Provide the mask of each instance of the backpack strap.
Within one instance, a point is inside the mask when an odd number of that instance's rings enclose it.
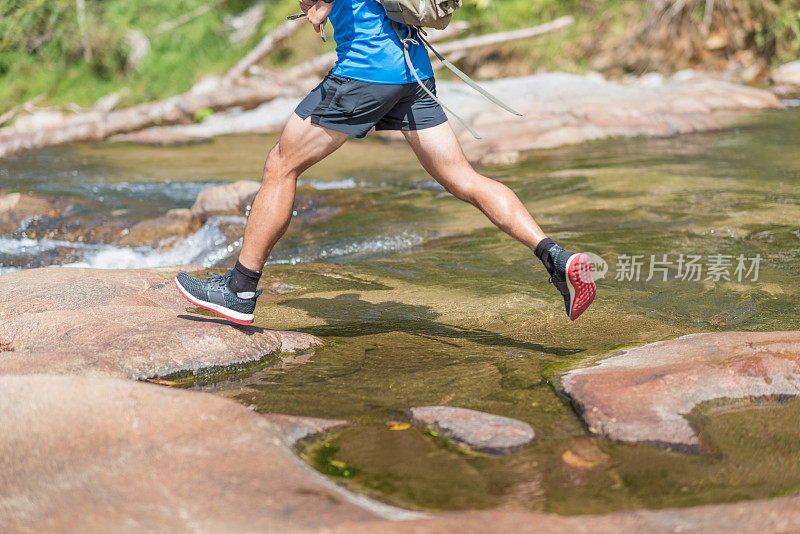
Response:
[[[447,60],[433,48],[433,47],[418,31],[418,37],[435,55],[445,66],[458,76],[461,80],[480,93],[491,102],[517,116],[522,116],[522,114],[512,108],[487,91],[475,82],[467,75]]]
[[[399,0],[380,0],[380,2],[387,13],[388,14],[394,14],[394,16],[389,15],[391,19],[395,19],[404,20],[403,13]]]
[[[403,46],[404,55],[406,63],[421,88],[438,104],[447,111],[463,125],[466,127],[475,139],[482,139],[468,123],[451,109],[439,100],[434,93],[427,88],[419,77],[411,60],[409,52],[409,44],[421,44],[411,37],[411,28],[409,25],[409,37],[403,38],[397,22],[392,21],[392,25]],[[419,36],[419,30],[416,35]]]

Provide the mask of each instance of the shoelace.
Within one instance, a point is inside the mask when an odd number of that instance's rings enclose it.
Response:
[[[208,272],[204,273],[210,276],[206,279],[211,289],[223,290],[227,287],[230,276],[229,272],[222,274]]]

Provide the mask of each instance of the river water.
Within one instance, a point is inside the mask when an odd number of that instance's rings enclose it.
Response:
[[[569,249],[591,251],[606,271],[595,305],[576,323],[567,322],[561,301],[532,253],[495,229],[475,209],[452,198],[424,174],[406,146],[369,139],[350,143],[301,179],[297,217],[265,269],[265,294],[256,315],[258,326],[306,331],[326,339],[324,349],[231,377],[196,381],[190,386],[230,396],[261,411],[345,419],[353,425],[302,447],[301,454],[312,466],[354,489],[401,506],[435,510],[499,506],[574,514],[643,507],[684,506],[778,495],[800,490],[800,402],[717,402],[699,407],[689,416],[703,438],[705,454],[689,455],[650,447],[615,444],[591,437],[568,402],[557,393],[558,372],[624,347],[700,331],[800,329],[800,112],[751,114],[722,132],[663,139],[612,140],[540,152],[522,164],[484,170],[513,189],[554,239]],[[257,179],[273,137],[224,137],[207,144],[165,148],[118,145],[88,145],[50,149],[0,162],[0,190],[78,198],[85,224],[108,224],[119,217],[133,223],[190,205],[202,187],[242,179]],[[226,268],[234,262],[238,238],[223,231],[224,221],[212,218],[198,233],[165,250],[69,239],[69,231],[29,237],[24,229],[0,239],[0,271],[57,263],[111,268],[195,263]],[[406,407],[435,404],[461,406],[522,419],[537,429],[534,446],[505,458],[470,454],[418,429],[390,430],[386,421],[403,420]],[[593,465],[578,467],[565,460],[567,451]]]

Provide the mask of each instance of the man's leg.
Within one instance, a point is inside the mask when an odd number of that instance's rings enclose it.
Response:
[[[477,173],[468,162],[458,141],[448,122],[422,130],[402,131],[425,170],[449,192],[456,197],[473,205],[483,212],[496,226],[533,250],[547,237],[514,192],[502,183]]]
[[[293,209],[297,179],[306,170],[332,153],[344,144],[349,135],[320,126],[311,124],[310,117],[302,120],[297,114],[292,114],[278,142],[268,155],[264,169],[261,187],[255,198],[248,218],[239,262],[245,267],[254,271],[260,271],[278,240],[282,237],[289,225]]]
[[[310,118],[302,119],[294,113],[286,125],[278,143],[269,153],[265,167],[261,187],[253,203],[246,227],[242,250],[233,270],[223,275],[214,275],[205,279],[199,279],[180,271],[175,278],[177,289],[185,298],[197,306],[207,309],[238,324],[249,324],[253,323],[256,300],[260,294],[257,285],[264,264],[274,246],[288,228],[292,213],[297,179],[304,171],[336,150],[348,139],[349,135],[311,124]]]
[[[449,192],[458,198],[472,204],[482,211],[497,227],[529,247],[543,263],[551,276],[551,280],[563,296],[568,317],[573,321],[584,312],[593,301],[596,290],[591,274],[591,262],[585,254],[573,254],[564,250],[547,237],[517,196],[504,184],[477,173],[468,162],[458,141],[448,122],[436,126],[419,130],[402,131],[426,171]]]

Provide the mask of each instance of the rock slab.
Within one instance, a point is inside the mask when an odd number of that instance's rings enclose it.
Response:
[[[782,83],[796,85],[800,85],[800,60],[790,62],[782,65],[775,70],[773,74],[773,78],[776,83]]]
[[[386,517],[421,517],[353,496],[305,466],[285,444],[286,436],[270,421],[231,400],[205,394],[110,378],[30,375],[26,376],[0,376],[0,509],[0,532],[281,532],[314,529],[348,520],[361,521]]]
[[[494,94],[503,96],[508,104],[522,113],[524,117],[514,117],[501,110],[464,85],[453,82],[439,84],[442,99],[471,123],[483,139],[477,140],[458,126],[459,137],[470,160],[488,164],[515,162],[525,151],[575,144],[612,137],[663,137],[686,133],[718,130],[723,127],[716,113],[726,110],[757,110],[783,107],[772,92],[726,82],[692,71],[682,71],[667,79],[661,80],[645,77],[634,83],[622,84],[607,81],[598,74],[583,76],[561,73],[547,73],[521,78],[504,79],[486,82],[483,86]]]
[[[408,411],[413,424],[427,428],[438,433],[443,437],[456,443],[465,445],[473,450],[490,454],[510,454],[532,443],[536,437],[532,427],[526,423],[515,419],[457,407],[441,406],[412,407]]]
[[[569,371],[561,377],[562,387],[578,407],[590,431],[616,441],[651,444],[691,451],[699,450],[699,437],[685,417],[698,403],[718,399],[751,398],[775,396],[797,396],[800,392],[800,331],[778,332],[727,332],[694,334],[626,350],[620,355],[604,360],[597,366]]]
[[[140,379],[253,363],[277,352],[297,352],[310,349],[323,344],[317,337],[305,333],[276,331],[254,326],[236,326],[222,319],[192,314],[186,311],[192,305],[179,296],[171,277],[179,268],[120,270],[85,269],[52,267],[0,274],[0,342],[5,349],[0,352],[0,374],[87,374]]]
[[[669,78],[646,76],[626,84],[615,83],[604,79],[599,73],[591,73],[584,76],[557,72],[480,82],[493,94],[501,95],[508,104],[522,113],[524,117],[515,117],[495,106],[462,82],[437,81],[438,96],[474,127],[483,138],[477,142],[457,121],[452,121],[469,159],[475,163],[504,164],[520,160],[528,150],[556,147],[610,137],[669,136],[684,133],[719,130],[723,127],[716,113],[726,110],[758,110],[783,107],[772,92],[727,82],[696,71],[682,71]],[[277,98],[252,111],[230,110],[215,114],[198,124],[158,127],[129,135],[123,140],[150,142],[156,139],[211,137],[216,135],[279,132],[301,98]],[[391,139],[403,139],[397,132],[381,133]],[[782,71],[794,79],[790,65]]]
[[[800,532],[800,497],[793,496],[767,500],[703,506],[681,509],[645,510],[624,511],[601,515],[582,515],[566,517],[555,514],[530,511],[500,510],[470,511],[441,514],[433,518],[399,522],[379,521],[340,524],[324,530],[328,534],[438,534],[443,533],[476,534],[509,532],[524,534],[640,534],[729,534],[733,532],[740,534],[779,534]]]

